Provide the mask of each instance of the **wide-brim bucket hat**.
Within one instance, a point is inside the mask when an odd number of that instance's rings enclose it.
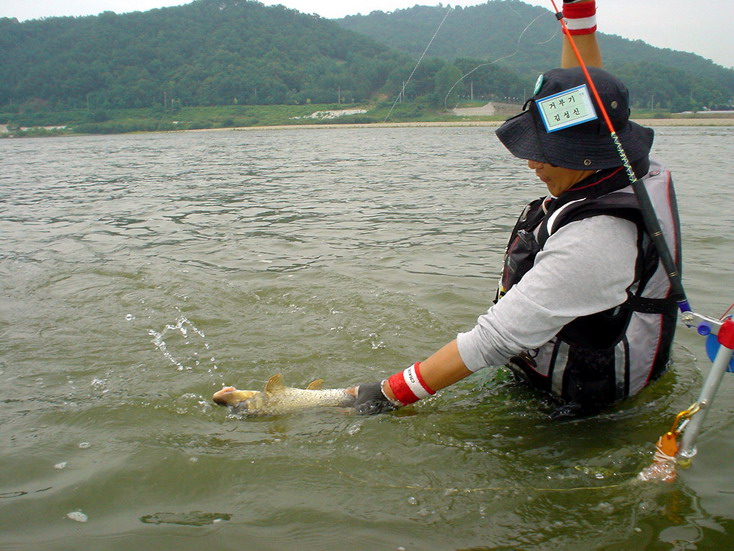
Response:
[[[585,75],[580,67],[566,69],[552,69],[539,77],[534,96],[525,103],[523,112],[505,121],[496,131],[498,138],[513,155],[519,158],[577,170],[597,170],[621,166],[623,162],[596,101],[586,84]],[[648,157],[654,138],[654,131],[629,120],[629,92],[620,80],[602,69],[592,67],[588,70],[628,159],[632,162]],[[587,118],[596,113],[596,118],[569,127],[563,124],[573,124],[575,107],[570,103],[585,99],[593,105],[594,111],[588,109]],[[553,128],[555,118],[560,129]],[[566,118],[572,122],[563,123]]]

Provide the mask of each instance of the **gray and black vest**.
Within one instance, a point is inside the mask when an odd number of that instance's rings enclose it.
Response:
[[[507,249],[497,301],[532,268],[536,256],[551,236],[566,224],[596,215],[611,215],[630,220],[638,226],[638,250],[634,282],[627,289],[628,300],[613,309],[578,318],[564,327],[552,340],[537,349],[525,351],[510,360],[510,366],[534,386],[559,398],[566,404],[586,410],[607,405],[637,393],[666,370],[669,363],[677,316],[677,305],[671,294],[670,283],[653,244],[644,227],[638,202],[623,168],[600,171],[550,201],[542,197],[526,207],[513,230]],[[650,196],[668,245],[679,268],[681,264],[680,230],[674,190],[670,173],[657,163],[645,160],[635,164],[635,174],[646,174],[642,179]]]

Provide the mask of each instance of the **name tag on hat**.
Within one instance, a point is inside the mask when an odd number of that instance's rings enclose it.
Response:
[[[535,101],[546,129],[550,133],[587,122],[598,118],[592,102],[590,92],[585,84]]]

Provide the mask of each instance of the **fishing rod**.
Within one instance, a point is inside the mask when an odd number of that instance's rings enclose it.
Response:
[[[567,38],[583,72],[586,80],[598,105],[605,123],[619,155],[636,196],[640,204],[643,221],[657,251],[671,284],[672,295],[676,300],[682,313],[691,311],[682,282],[681,274],[666,243],[660,224],[644,184],[635,174],[628,158],[586,65],[564,20],[562,13],[558,11],[555,0],[551,0],[554,8],[556,17],[560,23],[564,34]]]
[[[588,85],[595,99],[640,205],[643,221],[658,253],[671,285],[671,295],[676,301],[682,313],[682,320],[689,329],[695,327],[700,335],[707,337],[707,351],[713,364],[705,380],[697,402],[678,414],[672,428],[657,441],[654,465],[637,475],[640,480],[657,480],[671,481],[675,479],[675,465],[688,466],[696,453],[695,442],[725,372],[734,370],[734,322],[731,316],[726,317],[726,313],[718,320],[692,312],[682,282],[681,274],[667,245],[656,214],[645,185],[634,173],[633,169],[581,54],[555,1],[551,0],[556,16],[582,70]],[[683,437],[680,446],[677,439],[682,433]]]

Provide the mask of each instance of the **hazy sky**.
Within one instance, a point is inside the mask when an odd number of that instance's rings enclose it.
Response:
[[[599,8],[599,27],[601,31],[633,39],[640,39],[656,46],[697,53],[727,67],[734,67],[734,33],[731,28],[734,17],[734,0],[597,0]],[[121,13],[187,4],[190,0],[0,0],[0,17],[14,17],[23,20],[65,15],[95,15],[105,11]],[[356,0],[346,1],[324,0],[263,0],[266,5],[281,4],[305,13],[314,13],[327,18],[336,18],[360,13],[365,14],[375,10],[388,11],[410,7],[416,4],[429,5],[440,5],[432,0]],[[481,1],[445,2],[445,6],[469,6],[485,3]],[[551,8],[551,0],[523,0],[527,3]],[[559,7],[563,0],[556,0]]]

